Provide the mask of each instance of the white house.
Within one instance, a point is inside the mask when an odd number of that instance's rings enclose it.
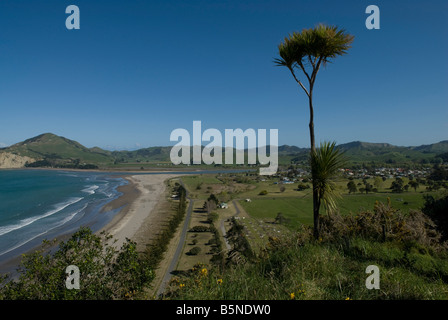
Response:
[[[227,209],[228,208],[228,204],[223,202],[224,203],[219,204],[219,207],[222,209]]]

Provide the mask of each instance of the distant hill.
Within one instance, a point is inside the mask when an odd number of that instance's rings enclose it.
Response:
[[[366,162],[377,162],[393,164],[396,163],[406,163],[411,162],[424,163],[436,161],[435,158],[443,152],[448,152],[448,141],[443,141],[435,144],[412,147],[395,146],[387,143],[372,143],[357,141],[339,145],[338,147],[345,152],[345,153],[353,163]]]
[[[373,143],[357,141],[352,142],[339,145],[338,147],[344,150],[357,149],[361,149],[380,148],[389,148],[394,147],[393,145],[386,143]]]
[[[103,168],[123,164],[135,164],[144,163],[146,167],[156,164],[170,164],[170,153],[172,146],[161,146],[145,148],[132,151],[108,151],[98,147],[88,148],[73,140],[50,133],[45,133],[5,148],[0,148],[0,168],[18,168],[26,166],[76,168]],[[352,164],[371,163],[401,164],[406,163],[426,163],[446,161],[448,152],[448,139],[437,143],[413,147],[396,146],[386,143],[373,143],[356,141],[339,145],[340,149],[344,151]],[[278,147],[280,165],[287,165],[293,163],[302,163],[307,161],[309,154],[309,148],[300,148],[296,146],[283,145]]]
[[[300,148],[296,146],[283,145],[278,147],[278,151],[279,155],[292,155],[300,153],[305,151],[308,152],[309,148]]]
[[[51,133],[45,133],[15,144],[9,147],[0,149],[0,153],[7,154],[12,154],[19,157],[28,158],[26,165],[33,166],[45,166],[68,167],[78,167],[88,165],[96,166],[100,165],[104,165],[111,162],[112,158],[103,150],[101,153],[98,148],[89,149],[77,142]]]
[[[172,147],[150,147],[148,148],[142,148],[137,150],[129,151],[115,151],[111,152],[111,156],[114,157],[116,162],[133,162],[137,161],[142,162],[156,162],[154,161],[163,162],[170,162],[170,152]]]
[[[448,140],[444,140],[437,143],[426,145],[419,146],[414,148],[414,150],[419,151],[425,153],[434,153],[438,154],[440,153],[444,153],[448,152]]]

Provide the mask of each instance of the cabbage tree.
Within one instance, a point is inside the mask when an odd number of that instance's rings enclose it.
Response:
[[[311,156],[316,153],[314,126],[314,118],[313,95],[316,78],[319,70],[337,57],[346,54],[351,47],[354,37],[336,26],[328,26],[323,24],[319,24],[314,28],[304,29],[300,32],[294,32],[287,37],[278,46],[280,58],[274,60],[276,65],[287,67],[295,80],[308,97],[310,117],[309,126],[311,150]],[[321,198],[316,175],[316,168],[312,168],[313,200],[314,236],[319,238],[319,211]],[[301,72],[307,81],[304,83],[297,74]],[[311,165],[314,163],[311,157]]]

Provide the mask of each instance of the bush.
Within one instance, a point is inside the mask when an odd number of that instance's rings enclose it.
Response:
[[[210,230],[210,228],[205,226],[198,225],[193,227],[188,231],[191,232],[209,232]]]
[[[300,191],[302,191],[310,188],[311,187],[307,184],[302,183],[298,184],[297,190]]]
[[[264,190],[260,191],[259,195],[267,195],[268,194],[267,190]]]
[[[438,229],[442,234],[444,240],[448,240],[448,214],[447,216],[448,208],[448,193],[447,195],[437,198],[430,195],[424,195],[425,202],[422,211],[436,223]]]
[[[199,247],[195,247],[193,248],[186,253],[189,255],[196,255],[200,253],[201,252],[201,248]]]
[[[211,238],[207,243],[207,245],[216,245],[217,243],[217,242],[216,238]]]
[[[129,298],[129,292],[141,290],[154,279],[154,273],[146,261],[136,250],[136,244],[128,239],[119,250],[110,244],[112,237],[104,233],[100,236],[96,235],[88,228],[82,227],[66,242],[61,242],[56,252],[52,253],[45,247],[33,253],[24,255],[19,271],[20,275],[18,279],[4,284],[0,283],[0,299],[17,300],[27,299],[40,300],[77,300],[120,299]],[[78,267],[80,271],[80,290],[70,290],[64,285],[67,277],[65,270],[70,264]],[[51,245],[47,240],[44,245]]]
[[[420,211],[414,210],[410,210],[409,214],[405,214],[391,207],[390,202],[386,204],[376,202],[373,212],[369,211],[362,212],[356,215],[351,215],[343,216],[339,214],[334,214],[330,216],[321,216],[321,233],[323,240],[335,241],[359,237],[376,241],[396,241],[406,243],[415,243],[438,250],[446,248],[446,243],[441,241],[441,235],[435,228],[435,224],[430,218]]]

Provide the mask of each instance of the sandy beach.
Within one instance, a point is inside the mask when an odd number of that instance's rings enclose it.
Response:
[[[128,238],[140,244],[146,243],[151,234],[160,230],[160,222],[165,220],[164,214],[164,210],[157,210],[157,207],[163,202],[166,189],[166,180],[180,176],[179,174],[150,174],[146,175],[138,175],[124,176],[125,179],[129,181],[129,185],[121,186],[118,190],[124,194],[103,207],[102,212],[122,208],[118,214],[113,218],[111,222],[102,229],[110,234],[117,240],[116,246],[120,247],[125,241]]]
[[[122,195],[104,206],[97,214],[101,215],[102,213],[113,210],[120,209],[109,223],[97,232],[105,231],[114,237],[116,248],[120,248],[127,238],[137,242],[139,248],[144,249],[146,245],[160,230],[161,226],[166,220],[166,214],[169,213],[169,201],[165,198],[168,196],[166,180],[183,175],[181,174],[159,173],[155,174],[122,175],[122,178],[126,179],[129,183],[116,189],[123,194]],[[21,260],[21,256],[17,256],[0,263],[0,273],[11,273],[12,276],[16,275],[15,271]],[[58,240],[65,241],[71,235],[65,234],[57,237]],[[34,248],[25,253],[29,253],[39,248]]]

